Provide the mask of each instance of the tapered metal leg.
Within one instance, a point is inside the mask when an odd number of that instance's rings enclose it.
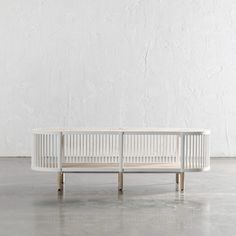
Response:
[[[58,172],[58,192],[63,192],[64,179],[64,175],[61,171],[59,174]]]
[[[184,172],[183,172],[181,173],[180,174],[180,191],[183,192],[184,191],[185,183],[184,176],[185,178]]]
[[[180,174],[178,173],[176,173],[176,191],[179,191],[179,184]]]
[[[118,174],[118,191],[122,192],[123,190],[123,173],[121,172],[119,173]]]

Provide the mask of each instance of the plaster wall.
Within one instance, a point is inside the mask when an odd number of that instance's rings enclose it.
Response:
[[[31,129],[37,127],[175,127],[208,128],[212,131],[211,144],[212,156],[236,156],[236,5],[236,1],[232,0],[225,1],[221,0],[198,1],[180,0],[175,1],[165,0],[64,0],[12,0],[8,1],[0,0],[0,156],[13,156],[30,155],[31,143]]]

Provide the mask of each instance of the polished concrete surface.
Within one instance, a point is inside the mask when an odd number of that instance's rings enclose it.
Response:
[[[64,235],[110,235],[162,235],[201,235],[224,236],[236,235],[236,159],[212,159],[210,172],[186,174],[186,188],[185,193],[175,193],[175,174],[125,174],[124,179],[124,194],[117,194],[117,174],[67,174],[65,192],[63,196],[58,196],[56,189],[56,174],[30,171],[30,158],[0,158],[0,236]]]

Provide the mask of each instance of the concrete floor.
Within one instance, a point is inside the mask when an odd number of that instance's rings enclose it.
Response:
[[[175,192],[175,174],[129,174],[124,177],[125,189],[123,195],[117,193],[117,176],[113,174],[67,174],[65,194],[61,198],[56,191],[56,174],[30,171],[30,158],[0,158],[0,236],[7,236],[22,235],[26,236],[43,235],[110,235],[149,235],[199,235],[221,235],[236,235],[236,159],[213,159],[211,163],[212,171],[203,173],[186,173],[186,190],[184,194]]]

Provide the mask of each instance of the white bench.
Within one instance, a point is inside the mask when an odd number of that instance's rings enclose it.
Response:
[[[71,130],[61,129],[34,129],[33,135],[32,169],[39,171],[51,171],[58,172],[58,191],[63,191],[64,173],[118,173],[118,187],[119,191],[123,191],[123,173],[176,173],[176,189],[184,191],[184,172],[204,171],[210,169],[209,144],[209,130],[203,130],[145,129],[132,130],[120,129],[94,130],[76,129]]]

